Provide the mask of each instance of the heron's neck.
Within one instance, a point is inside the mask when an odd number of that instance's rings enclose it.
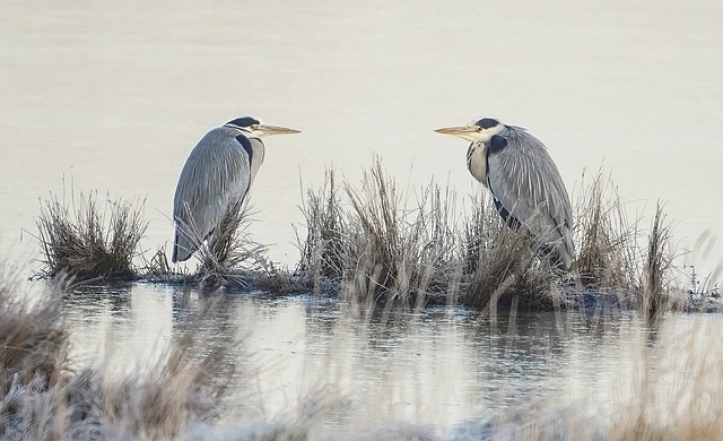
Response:
[[[487,167],[486,148],[486,144],[482,142],[475,142],[470,145],[467,154],[467,165],[469,170],[473,177],[486,186],[487,186]]]
[[[250,163],[252,180],[254,176],[255,177],[260,167],[263,162],[265,154],[265,147],[263,143],[260,139],[256,138],[249,138],[253,153],[251,164]]]

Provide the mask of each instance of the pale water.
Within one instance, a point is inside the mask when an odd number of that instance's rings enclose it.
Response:
[[[232,353],[223,381],[230,386],[226,421],[262,419],[275,420],[303,419],[320,401],[333,409],[326,418],[335,424],[362,425],[395,421],[429,425],[439,431],[501,411],[541,405],[550,410],[573,405],[580,411],[596,411],[596,423],[609,419],[639,393],[643,380],[641,367],[651,364],[660,407],[676,407],[666,399],[670,393],[681,401],[680,388],[695,383],[695,375],[723,358],[719,344],[723,320],[719,315],[668,317],[655,332],[631,315],[608,310],[596,313],[539,313],[481,319],[467,310],[439,307],[388,322],[358,319],[342,303],[308,296],[276,299],[257,294],[225,296],[220,312],[211,318],[207,351],[221,345]],[[206,301],[219,301],[186,288],[141,285],[103,292],[101,296],[78,296],[68,301],[67,317],[74,327],[74,342],[79,363],[98,362],[103,354],[112,356],[110,366],[127,371],[147,367],[172,336],[182,333],[187,319],[198,312]]]
[[[206,131],[239,115],[252,114],[267,123],[301,129],[301,135],[268,139],[266,160],[257,178],[251,201],[257,213],[252,229],[255,240],[268,244],[271,259],[290,266],[298,260],[293,226],[304,223],[299,208],[307,187],[321,185],[325,168],[331,166],[355,183],[377,153],[392,176],[415,189],[433,178],[456,189],[460,201],[478,188],[464,165],[466,143],[433,133],[434,129],[488,116],[526,127],[547,144],[571,193],[576,193],[583,170],[592,175],[602,164],[612,175],[631,212],[651,211],[657,199],[665,200],[679,250],[690,249],[705,230],[721,235],[723,159],[719,134],[723,118],[723,4],[712,0],[698,3],[637,1],[589,2],[456,1],[172,2],[9,1],[0,3],[0,242],[5,254],[22,266],[39,255],[32,236],[41,198],[64,192],[96,189],[113,197],[146,198],[145,218],[150,222],[144,247],[152,251],[170,242],[174,228],[169,220],[177,178],[190,149]],[[411,330],[391,328],[385,336],[363,331],[335,305],[302,299],[272,301],[242,297],[234,300],[230,320],[249,336],[250,349],[283,373],[262,369],[261,377],[271,414],[320,376],[362,395],[362,402],[385,402],[382,415],[445,424],[463,419],[492,404],[507,405],[509,398],[562,397],[578,387],[595,389],[598,374],[608,382],[617,375],[607,356],[625,358],[638,325],[625,319],[594,337],[572,325],[562,339],[553,316],[519,317],[513,350],[496,344],[502,338],[481,331],[464,312],[430,312]],[[96,354],[102,331],[110,329],[126,350],[142,351],[173,335],[177,289],[143,285],[119,297],[98,296],[71,304],[79,354]],[[678,260],[707,272],[720,262],[723,252],[718,244],[706,257],[701,249]]]

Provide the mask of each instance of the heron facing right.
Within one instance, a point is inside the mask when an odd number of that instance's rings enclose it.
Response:
[[[188,260],[192,255],[216,230],[226,210],[236,210],[247,196],[254,179],[265,156],[265,147],[261,138],[273,135],[291,134],[300,133],[297,130],[261,124],[257,119],[249,116],[238,118],[208,132],[193,149],[183,167],[175,192],[173,215],[176,226],[172,256],[173,263]]]
[[[523,229],[534,239],[540,254],[547,258],[555,272],[567,272],[573,264],[575,251],[572,235],[573,224],[571,203],[560,173],[543,143],[524,129],[520,127],[506,125],[495,119],[484,118],[464,126],[438,129],[438,133],[455,136],[471,142],[467,155],[467,166],[472,175],[489,189],[497,211],[507,225],[514,229]]]

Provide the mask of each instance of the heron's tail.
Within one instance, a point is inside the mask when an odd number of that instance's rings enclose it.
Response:
[[[199,243],[191,233],[179,223],[176,228],[175,232],[172,256],[172,262],[174,263],[188,260],[199,247]]]

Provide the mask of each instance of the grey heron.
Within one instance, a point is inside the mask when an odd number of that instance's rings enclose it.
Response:
[[[214,231],[225,211],[229,207],[242,202],[247,195],[265,155],[265,147],[261,140],[264,136],[300,133],[296,130],[262,124],[256,119],[247,116],[232,120],[220,127],[214,128],[205,135],[192,150],[184,165],[175,191],[173,217],[176,226],[175,231],[172,258],[173,263],[187,260]]]
[[[549,259],[552,267],[556,272],[565,272],[571,268],[575,254],[572,233],[573,224],[571,203],[559,171],[542,142],[521,127],[506,125],[493,118],[484,118],[464,126],[436,129],[438,133],[455,136],[471,142],[467,154],[467,166],[473,177],[487,187],[493,199],[496,210],[509,227],[526,231],[535,241],[540,253]]]

